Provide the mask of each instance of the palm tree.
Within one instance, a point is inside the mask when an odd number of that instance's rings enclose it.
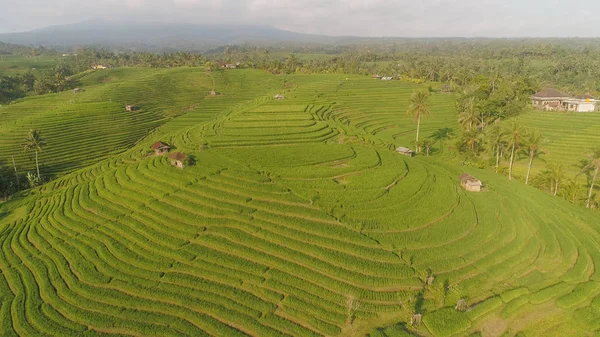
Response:
[[[495,168],[495,172],[498,173],[500,161],[501,153],[504,148],[505,148],[506,144],[507,133],[502,129],[497,122],[491,129],[488,135],[488,143],[489,149],[491,153],[495,154],[496,160]]]
[[[569,201],[569,202],[574,203],[579,199],[580,191],[580,185],[575,181],[571,180],[567,185],[566,183],[562,189],[561,195]]]
[[[525,139],[526,153],[528,154],[529,160],[528,168],[526,178],[525,184],[527,185],[529,181],[529,178],[534,158],[544,153],[541,148],[541,145],[544,139],[543,139],[542,135],[535,131],[527,133]]]
[[[38,151],[43,151],[43,149],[46,145],[45,139],[41,137],[41,133],[35,129],[31,129],[28,134],[23,145],[24,151],[27,152],[31,150],[35,151],[36,166],[37,170],[37,176],[39,180],[41,178],[39,168],[38,155]]]
[[[483,133],[476,129],[467,132],[463,134],[464,143],[469,149],[475,153],[480,149],[480,145],[482,144],[484,140],[483,137]]]
[[[430,154],[430,152],[433,146],[433,142],[430,142],[432,141],[426,139],[426,140],[421,141],[421,144],[420,144],[424,149],[426,152],[426,156],[429,156]]]
[[[474,97],[470,97],[464,104],[463,110],[459,116],[459,122],[462,128],[469,131],[479,122],[479,113],[478,113]]]
[[[512,180],[512,172],[514,161],[515,150],[517,150],[521,145],[521,139],[523,135],[523,130],[521,126],[514,120],[509,127],[507,134],[508,146],[511,150],[510,160],[509,165],[509,180]]]
[[[591,200],[593,191],[597,177],[600,170],[600,147],[595,149],[591,153],[587,155],[587,165],[582,170],[594,170],[588,195],[586,203],[586,208],[590,208],[591,204]]]
[[[552,164],[548,166],[548,170],[551,180],[553,184],[553,195],[556,196],[558,192],[560,183],[561,183],[564,177],[563,166],[559,164]]]
[[[413,92],[410,99],[411,103],[407,112],[408,115],[412,117],[417,121],[416,140],[417,147],[416,149],[419,153],[419,135],[421,119],[430,114],[429,109],[427,105],[427,101],[429,97],[429,93],[423,90],[419,90]]]

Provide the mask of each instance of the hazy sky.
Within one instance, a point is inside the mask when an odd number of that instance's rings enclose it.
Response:
[[[0,32],[24,31],[52,25],[72,23],[88,20],[121,19],[126,18],[135,20],[204,23],[240,23],[263,24],[300,32],[333,35],[384,36],[545,36],[600,36],[600,1],[596,0],[370,0],[331,0],[325,1],[307,0],[0,0]]]

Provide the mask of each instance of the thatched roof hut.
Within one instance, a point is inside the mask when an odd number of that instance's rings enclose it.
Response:
[[[180,152],[174,152],[167,157],[171,160],[171,165],[175,166],[179,168],[184,168],[184,164],[185,160],[189,157],[185,154]]]
[[[152,144],[151,148],[155,153],[155,155],[163,155],[167,153],[168,153],[171,148],[170,146],[162,142],[159,141]]]

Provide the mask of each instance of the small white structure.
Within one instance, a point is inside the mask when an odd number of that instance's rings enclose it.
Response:
[[[382,77],[381,80],[386,81],[394,80],[393,79],[393,77]]]
[[[276,94],[278,95],[274,96],[274,99],[278,100],[282,100],[286,98],[282,95],[280,94]]]
[[[396,152],[410,157],[414,156],[414,151],[411,150],[411,149],[404,147],[398,147],[396,150]]]
[[[103,65],[96,65],[92,66],[92,69],[107,69],[107,67]]]
[[[563,104],[567,111],[584,112],[592,112],[596,111],[596,105],[598,101],[590,95],[583,95],[564,101]]]

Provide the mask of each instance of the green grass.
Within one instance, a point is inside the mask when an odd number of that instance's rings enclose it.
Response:
[[[588,153],[600,143],[600,113],[594,112],[586,113],[531,111],[524,113],[517,118],[518,122],[527,129],[539,131],[545,138],[543,149],[545,153],[540,157],[541,160],[534,161],[533,172],[539,172],[549,164],[562,164],[570,179],[581,171],[580,163]],[[525,176],[528,162],[525,158],[521,158],[515,167],[519,175]]]
[[[0,76],[13,76],[21,74],[28,70],[32,71],[35,73],[45,69],[49,69],[58,64],[60,60],[60,56],[41,56],[29,57],[13,55],[0,55]]]
[[[404,114],[415,83],[375,81],[367,77],[328,75],[273,76],[254,70],[233,70],[209,74],[200,69],[114,69],[94,72],[81,79],[86,92],[76,95],[69,92],[24,100],[0,111],[10,122],[0,128],[0,154],[7,160],[27,127],[36,126],[50,143],[42,158],[44,174],[54,172],[60,177],[24,195],[0,205],[0,335],[97,336],[101,335],[166,336],[459,336],[475,334],[491,324],[518,328],[530,336],[547,336],[549,325],[568,336],[600,329],[594,317],[599,309],[596,262],[600,260],[599,216],[491,172],[460,167],[447,160],[452,155],[407,158],[396,153],[390,148],[411,143],[416,124]],[[452,96],[432,94],[432,116],[423,122],[424,138],[443,127],[456,127]],[[195,157],[197,163],[182,170],[170,166],[166,157],[145,156],[150,145],[160,139]],[[436,278],[424,291],[422,326],[407,328],[417,293],[422,290],[429,269]],[[478,194],[462,191],[456,178],[465,170],[485,181],[488,190]],[[141,105],[138,120],[121,108],[127,102]],[[468,312],[458,313],[453,307],[460,298],[468,299]],[[219,97],[206,97],[214,77]],[[19,153],[19,167],[32,169],[27,158]],[[287,97],[283,102],[271,99],[279,91]]]

